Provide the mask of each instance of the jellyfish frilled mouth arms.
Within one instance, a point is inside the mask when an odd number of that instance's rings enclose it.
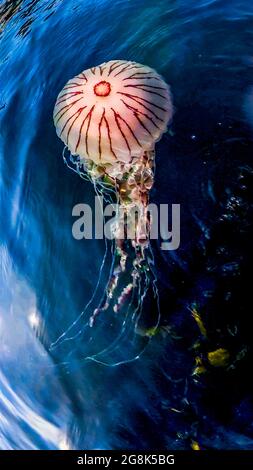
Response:
[[[115,249],[114,268],[105,292],[104,300],[94,311],[90,320],[91,326],[99,312],[108,308],[111,302],[115,302],[113,308],[116,313],[127,300],[143,274],[149,270],[146,252],[149,248],[150,217],[148,212],[149,194],[153,184],[154,172],[155,144],[166,130],[172,115],[173,109],[169,87],[153,69],[135,62],[116,60],[86,70],[67,82],[57,99],[54,111],[54,121],[58,135],[63,141],[73,156],[78,156],[75,162],[79,173],[81,166],[96,184],[101,183],[102,188],[104,182],[115,191],[121,210],[114,228],[115,236]],[[121,276],[128,270],[117,296],[113,294],[118,290]],[[126,232],[134,233],[130,240],[125,238]],[[128,268],[128,257],[131,261]]]

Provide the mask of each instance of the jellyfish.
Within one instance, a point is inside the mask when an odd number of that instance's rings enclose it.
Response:
[[[114,253],[111,274],[100,303],[90,314],[89,325],[94,326],[97,317],[111,307],[115,315],[119,315],[123,308],[129,304],[131,298],[136,297],[138,306],[135,310],[137,319],[142,301],[151,283],[155,284],[152,274],[149,233],[152,221],[149,210],[149,196],[154,180],[155,156],[155,144],[166,130],[173,114],[173,106],[169,87],[155,70],[147,66],[131,61],[113,60],[84,71],[68,81],[58,96],[54,109],[53,116],[57,134],[64,144],[70,156],[67,160],[64,154],[65,163],[81,176],[89,178],[101,195],[105,198],[114,194],[119,208],[113,228],[114,238]]]

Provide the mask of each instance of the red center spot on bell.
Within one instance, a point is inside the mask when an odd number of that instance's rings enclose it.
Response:
[[[94,93],[98,96],[105,97],[109,95],[111,91],[111,87],[110,83],[105,81],[102,81],[98,83],[94,86]]]

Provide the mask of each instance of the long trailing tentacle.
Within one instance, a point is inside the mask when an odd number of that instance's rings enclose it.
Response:
[[[138,359],[145,349],[150,339],[148,336],[144,347],[138,353],[127,359],[114,362],[106,362],[105,357],[114,354],[119,347],[123,338],[130,334],[138,334],[138,325],[142,314],[143,302],[151,286],[158,303],[158,317],[154,328],[158,326],[160,318],[159,301],[155,275],[152,264],[153,253],[149,242],[150,220],[148,211],[149,195],[153,182],[154,151],[144,152],[143,157],[135,161],[131,168],[127,168],[126,172],[120,173],[120,178],[110,176],[110,168],[102,168],[71,155],[67,158],[65,154],[66,147],[63,153],[64,161],[69,168],[87,181],[91,181],[94,185],[96,193],[100,197],[99,201],[103,200],[108,203],[116,202],[116,222],[114,228],[114,239],[111,245],[112,256],[111,267],[106,287],[96,308],[90,313],[90,309],[97,294],[108,253],[108,243],[106,239],[106,248],[95,289],[85,308],[77,318],[51,345],[51,350],[65,342],[74,340],[81,336],[87,328],[94,326],[99,316],[109,309],[111,314],[121,322],[121,328],[115,339],[106,347],[94,354],[85,356],[82,360],[92,360],[108,366],[113,366]],[[80,322],[80,327],[75,334],[74,330]],[[130,229],[130,240],[128,238]],[[138,213],[136,218],[136,208]]]
[[[80,328],[77,333],[73,334],[72,332],[75,327],[84,319],[85,315],[95,298],[97,294],[101,280],[102,275],[105,265],[108,254],[108,243],[106,238],[105,240],[105,250],[100,268],[97,282],[94,290],[90,298],[85,307],[79,315],[67,328],[55,341],[50,344],[49,350],[54,350],[58,346],[65,342],[71,341],[77,339],[83,332],[84,328],[89,326],[89,317]],[[67,147],[65,146],[63,150],[63,159],[68,168],[77,173],[84,179],[87,181],[91,181],[87,173],[83,172],[82,168],[82,164],[79,160],[74,158],[70,153],[67,159],[66,154]],[[111,278],[111,272],[110,275]]]

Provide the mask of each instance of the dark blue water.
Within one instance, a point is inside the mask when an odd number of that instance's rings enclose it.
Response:
[[[0,449],[6,449],[125,448],[135,449],[158,448],[190,449],[194,440],[203,448],[253,448],[252,391],[249,378],[252,361],[250,313],[246,301],[250,300],[252,220],[253,90],[253,6],[251,0],[159,0],[155,2],[148,0],[72,0],[38,1],[0,1],[0,223],[1,277],[0,298]],[[66,81],[83,70],[111,59],[130,59],[155,68],[171,86],[175,109],[174,121],[169,132],[157,146],[156,158],[157,166],[153,202],[181,203],[181,244],[178,251],[161,253],[157,245],[153,246],[160,298],[161,327],[138,360],[126,362],[134,357],[126,341],[122,340],[115,351],[115,363],[125,358],[126,364],[115,366],[111,354],[109,367],[86,358],[109,345],[115,338],[105,314],[95,331],[83,334],[52,352],[48,348],[79,315],[94,291],[105,250],[103,241],[75,241],[71,233],[73,205],[80,202],[94,203],[94,188],[65,167],[62,158],[62,144],[55,134],[52,117],[55,100]],[[216,368],[208,364],[208,352],[224,347],[230,353],[229,366]],[[202,312],[207,330],[207,339],[202,337],[190,311],[193,301]],[[203,375],[193,375],[197,357],[206,366]],[[155,319],[158,307],[154,304],[144,305],[144,315],[151,311]],[[101,281],[105,281],[109,265],[108,257]],[[82,318],[74,335],[83,327]]]

